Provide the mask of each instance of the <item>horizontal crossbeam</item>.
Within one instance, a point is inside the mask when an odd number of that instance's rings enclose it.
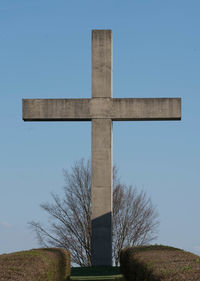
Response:
[[[23,120],[26,121],[87,121],[91,120],[90,113],[90,99],[23,99],[22,109],[23,111]]]
[[[181,98],[124,98],[118,99],[113,99],[112,117],[111,117],[113,121],[140,121],[173,120],[181,120]]]
[[[95,118],[108,118],[114,121],[129,121],[162,120],[181,120],[181,98],[107,98],[93,98],[91,99],[23,99],[23,120],[26,121],[89,121]]]

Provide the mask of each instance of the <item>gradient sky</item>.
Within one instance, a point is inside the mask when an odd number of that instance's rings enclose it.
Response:
[[[70,169],[74,162],[83,157],[90,158],[91,146],[91,122],[41,122],[23,123],[21,110],[22,98],[91,98],[91,29],[113,29],[113,97],[182,97],[182,121],[164,122],[115,122],[113,126],[113,148],[114,162],[118,167],[122,182],[146,191],[156,206],[160,216],[160,224],[158,238],[154,243],[169,245],[193,252],[200,255],[200,148],[200,116],[199,112],[200,102],[200,16],[200,0],[127,0],[123,1],[115,0],[70,0],[1,0],[0,7],[0,184],[0,254],[39,247],[37,241],[26,223],[32,220],[47,222],[49,217],[40,209],[39,204],[51,200],[50,192],[55,192],[61,195],[64,184],[63,169]]]

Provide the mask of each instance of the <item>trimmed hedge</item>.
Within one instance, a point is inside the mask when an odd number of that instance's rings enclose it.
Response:
[[[43,249],[34,249],[32,250],[0,255],[0,281],[63,281],[69,279],[71,266],[70,263],[70,252],[66,250],[57,248],[47,248]]]
[[[120,268],[127,281],[200,281],[200,257],[193,254],[176,248],[166,246],[158,245],[153,246],[146,246],[127,248],[122,250],[120,254]]]
[[[125,248],[127,249],[123,249],[120,253],[120,268],[127,281],[141,281],[145,280],[152,281],[159,281],[154,278],[151,268],[141,260],[137,257],[138,248]]]

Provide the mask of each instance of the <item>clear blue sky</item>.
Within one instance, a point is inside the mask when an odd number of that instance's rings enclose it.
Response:
[[[86,122],[26,123],[22,121],[21,104],[22,98],[91,98],[91,29],[113,29],[113,97],[182,97],[182,121],[164,122],[115,122],[113,135],[114,147],[114,162],[118,165],[122,181],[145,190],[157,207],[161,221],[158,238],[155,242],[175,246],[196,253],[200,255],[200,185],[199,181],[200,171],[200,116],[199,112],[200,102],[200,15],[200,0],[128,0],[124,1],[112,0],[57,0],[1,0],[0,7],[0,254],[39,247],[33,233],[28,229],[27,222],[31,220],[47,221],[47,217],[40,208],[39,204],[49,200],[52,191],[61,195],[64,184],[63,169],[69,169],[74,162],[82,157],[89,158],[91,148],[91,124]]]

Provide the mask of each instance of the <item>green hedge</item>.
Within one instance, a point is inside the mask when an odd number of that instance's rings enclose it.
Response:
[[[200,281],[200,257],[193,254],[176,248],[166,246],[158,245],[152,246],[134,247],[123,249],[120,254],[120,268],[127,281]]]
[[[158,281],[160,280],[155,280],[155,278],[153,275],[151,268],[149,268],[147,264],[146,264],[138,258],[136,254],[138,251],[138,249],[136,248],[125,248],[127,249],[123,249],[120,254],[120,267],[121,271],[125,277],[127,281],[141,281],[145,280],[152,281]]]
[[[0,255],[0,280],[3,281],[63,281],[69,279],[71,266],[70,263],[70,252],[66,250],[57,248],[46,248],[44,249],[34,249],[32,250]]]

